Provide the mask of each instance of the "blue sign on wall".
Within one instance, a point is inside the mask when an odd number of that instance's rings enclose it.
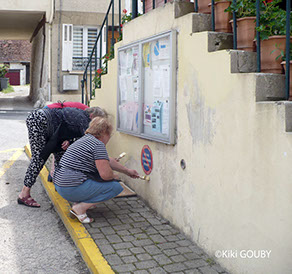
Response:
[[[148,145],[144,145],[141,152],[141,164],[144,172],[148,175],[150,174],[153,168],[153,161],[152,152],[149,146]]]

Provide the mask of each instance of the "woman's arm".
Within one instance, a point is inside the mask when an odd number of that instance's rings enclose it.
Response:
[[[115,177],[109,161],[105,159],[100,159],[102,160],[95,160],[95,164],[101,178],[106,181],[116,179]]]
[[[113,171],[114,170],[123,173],[133,178],[139,178],[139,175],[137,171],[132,169],[129,169],[124,166],[118,162],[115,158],[109,157],[110,161],[109,160],[109,164]]]

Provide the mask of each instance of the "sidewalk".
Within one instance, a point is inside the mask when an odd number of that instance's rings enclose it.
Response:
[[[120,198],[116,198],[101,204],[95,208],[88,211],[88,215],[94,218],[95,222],[88,224],[82,225],[75,219],[71,219],[69,213],[70,206],[68,202],[61,198],[55,190],[53,184],[46,181],[48,171],[44,168],[41,173],[41,177],[43,184],[55,207],[76,245],[79,249],[84,260],[87,264],[92,273],[133,273],[137,274],[150,273],[177,273],[210,274],[227,273],[224,269],[211,258],[200,248],[194,243],[189,240],[166,220],[159,216],[138,197]]]

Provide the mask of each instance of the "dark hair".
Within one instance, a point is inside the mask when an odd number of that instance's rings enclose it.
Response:
[[[103,109],[99,107],[90,107],[86,109],[85,110],[89,115],[91,119],[95,118],[96,117],[106,117],[106,118],[108,117],[108,113]]]

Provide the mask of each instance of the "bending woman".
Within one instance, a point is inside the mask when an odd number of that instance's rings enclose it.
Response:
[[[55,170],[54,181],[55,187],[58,193],[65,199],[71,202],[75,202],[70,212],[82,223],[89,223],[93,222],[93,218],[88,218],[86,212],[91,206],[110,199],[121,193],[123,189],[117,180],[118,176],[114,174],[113,170],[123,173],[133,178],[138,178],[139,176],[136,170],[126,168],[114,159],[109,157],[106,149],[106,145],[111,137],[112,127],[108,118],[97,117],[92,120],[84,136],[72,144],[66,151],[60,162],[59,167]]]

